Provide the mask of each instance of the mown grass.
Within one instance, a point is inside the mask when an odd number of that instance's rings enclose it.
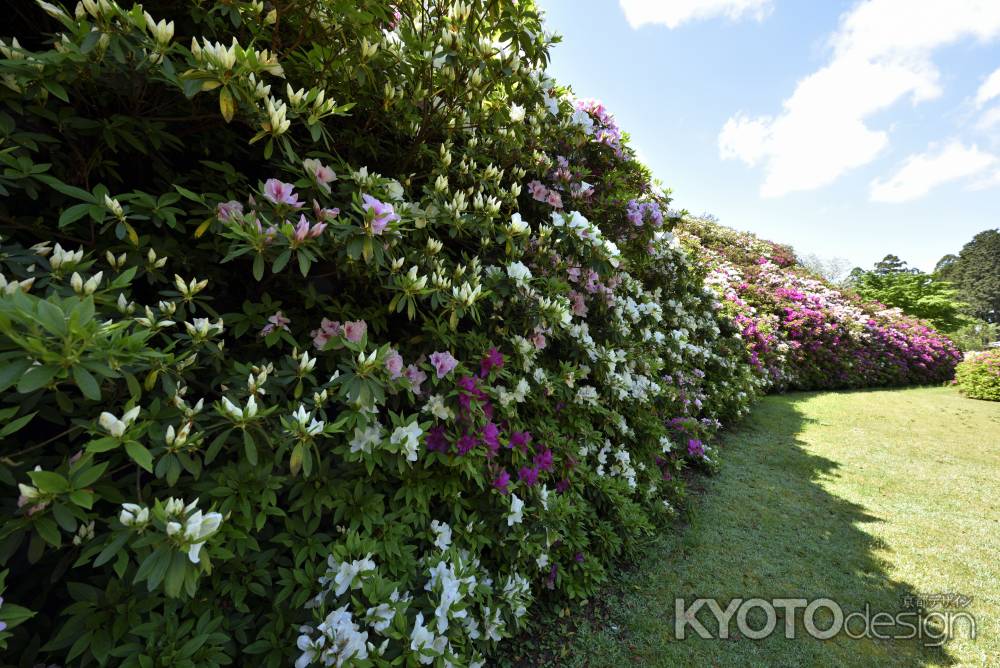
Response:
[[[652,542],[639,564],[624,570],[588,610],[570,615],[576,621],[536,633],[538,654],[548,666],[928,666],[1000,666],[1000,405],[963,398],[951,387],[833,393],[805,393],[767,397],[742,427],[726,439],[721,473],[708,481],[684,525]],[[966,630],[940,648],[926,647],[920,640],[814,639],[804,635],[799,610],[796,639],[785,639],[779,610],[778,632],[763,640],[749,640],[736,633],[728,639],[674,638],[674,598],[730,598],[831,598],[847,610],[904,611],[907,596],[954,591],[974,598],[967,610],[978,619],[977,639],[967,639]],[[698,615],[709,630],[717,626],[708,613]],[[529,642],[517,648],[524,660],[531,656]],[[750,614],[751,626],[760,628],[764,618]]]

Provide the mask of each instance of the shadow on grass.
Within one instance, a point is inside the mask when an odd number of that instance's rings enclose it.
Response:
[[[644,666],[702,665],[707,666],[914,666],[954,664],[946,649],[925,647],[926,639],[853,639],[842,633],[829,640],[815,640],[804,631],[801,608],[795,614],[795,639],[785,639],[784,611],[778,608],[776,631],[762,641],[744,638],[732,617],[729,639],[701,639],[688,627],[685,640],[674,638],[675,599],[716,598],[724,610],[731,599],[828,598],[838,603],[846,613],[866,610],[894,614],[907,610],[906,599],[917,594],[908,584],[890,579],[886,565],[875,553],[888,547],[864,531],[865,524],[880,521],[860,506],[828,493],[818,481],[837,474],[838,463],[807,452],[798,437],[808,422],[796,405],[813,395],[808,392],[766,398],[740,428],[723,439],[721,474],[704,481],[704,494],[692,496],[687,523],[652,541],[634,567],[626,566],[585,611],[577,609],[556,632],[550,626],[513,645],[513,665],[619,666],[628,663]],[[706,606],[696,617],[715,636],[719,625]],[[748,617],[750,628],[761,629],[767,622],[761,610],[755,608]],[[822,608],[815,618],[817,627],[827,629],[832,620]],[[860,625],[856,620],[850,627],[856,636]]]

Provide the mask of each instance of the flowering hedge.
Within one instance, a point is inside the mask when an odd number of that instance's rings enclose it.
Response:
[[[84,0],[74,7],[45,2],[14,17],[0,60],[1,193],[0,396],[4,519],[0,525],[0,646],[23,661],[128,665],[480,665],[540,597],[587,597],[602,580],[608,564],[672,514],[685,495],[681,471],[717,461],[708,440],[723,422],[744,413],[765,383],[747,362],[745,343],[670,230],[677,222],[608,110],[545,77],[549,37],[528,2],[279,2],[226,1],[125,6],[111,0]]]
[[[539,599],[587,597],[604,578],[607,566],[670,517],[684,498],[684,470],[716,466],[712,434],[744,413],[766,387],[841,385],[934,380],[948,371],[946,343],[897,313],[869,313],[784,267],[792,258],[771,246],[766,260],[740,243],[674,235],[680,221],[604,105],[577,97],[544,75],[550,44],[529,2],[256,2],[237,0],[123,6],[111,0],[84,0],[73,8],[45,2],[16,16],[0,48],[0,194],[0,413],[0,504],[0,646],[23,662],[158,665],[481,665]],[[823,351],[843,344],[855,366]],[[726,260],[719,244],[752,260]]]
[[[778,389],[818,389],[934,383],[950,380],[961,354],[951,341],[924,322],[839,290],[801,268],[788,248],[740,233],[703,220],[688,218],[681,227],[710,271],[707,281],[724,297],[725,311],[740,328],[751,352],[751,363]]]
[[[971,398],[996,401],[1000,401],[1000,348],[986,351],[966,353],[964,360],[956,367],[955,382],[962,393]]]

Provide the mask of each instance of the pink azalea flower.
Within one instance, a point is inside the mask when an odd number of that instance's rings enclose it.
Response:
[[[385,366],[389,374],[391,379],[395,380],[402,376],[404,361],[401,355],[396,350],[390,350],[388,355],[385,360]]]
[[[535,201],[545,202],[548,195],[548,190],[539,180],[533,180],[528,185],[529,191]]]
[[[318,238],[327,227],[327,223],[323,222],[319,222],[312,225],[308,233],[308,238]]]
[[[319,329],[313,330],[310,334],[313,338],[314,346],[318,349],[324,349],[329,339],[340,334],[341,326],[338,321],[333,321],[323,318]]]
[[[390,222],[399,221],[401,217],[394,210],[392,205],[381,201],[367,194],[362,194],[363,203],[362,208],[366,211],[374,212],[371,224],[372,233],[376,235],[381,235]]]
[[[303,241],[308,235],[310,226],[308,221],[303,214],[299,221],[295,226],[294,231],[294,239],[297,243]]]
[[[361,320],[357,321],[348,321],[343,324],[343,335],[347,340],[355,343],[360,342],[365,335],[367,330],[367,325],[365,321]]]
[[[547,193],[546,202],[555,208],[559,209],[563,207],[561,196],[558,192],[552,190]]]
[[[541,350],[545,348],[547,344],[546,337],[541,331],[537,331],[531,336],[531,340],[536,349]]]
[[[284,329],[285,331],[289,331],[288,325],[291,321],[280,311],[278,311],[273,315],[268,317],[268,324],[263,327],[261,331],[261,336],[266,336],[277,329]]]
[[[442,378],[453,370],[458,364],[457,360],[452,356],[450,352],[435,352],[430,355],[430,363],[434,366],[438,379]]]
[[[313,209],[315,217],[322,222],[330,222],[338,216],[340,212],[339,208],[322,208],[320,204],[315,200],[313,200]]]
[[[409,364],[404,372],[404,376],[409,380],[411,391],[416,395],[421,395],[421,390],[420,386],[427,378],[426,373],[414,364]]]
[[[265,198],[276,204],[286,204],[297,208],[302,205],[295,192],[292,184],[282,182],[277,179],[272,178],[265,181],[264,194]]]
[[[217,205],[217,216],[221,222],[228,222],[235,216],[243,215],[243,205],[239,201],[231,200]]]
[[[328,193],[332,190],[328,184],[338,179],[337,176],[333,170],[316,159],[306,159],[303,164],[307,172],[314,178],[321,189]]]
[[[580,317],[586,317],[588,310],[582,294],[575,291],[570,291],[570,297],[572,304],[572,313]]]

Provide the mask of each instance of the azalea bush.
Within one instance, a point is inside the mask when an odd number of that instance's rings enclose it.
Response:
[[[986,351],[967,353],[963,361],[956,367],[955,382],[962,393],[971,398],[996,401],[1000,401],[1000,348]]]
[[[712,469],[719,459],[710,439],[724,423],[744,414],[767,382],[755,369],[740,329],[672,230],[679,220],[603,104],[577,97],[544,74],[551,43],[531,2],[513,2],[163,2],[129,5],[109,0],[84,0],[74,6],[49,1],[20,7],[4,29],[0,67],[0,357],[0,483],[5,491],[0,540],[0,647],[23,662],[119,665],[481,665],[538,600],[588,597],[602,581],[608,565],[673,515],[683,501],[685,469]]]
[[[842,291],[800,267],[788,248],[699,219],[687,218],[681,227],[704,264],[711,268],[707,281],[723,298],[726,312],[740,328],[751,353],[751,363],[775,389],[819,389],[936,383],[951,379],[961,354],[951,340],[927,323],[904,314],[899,308],[889,308]]]

